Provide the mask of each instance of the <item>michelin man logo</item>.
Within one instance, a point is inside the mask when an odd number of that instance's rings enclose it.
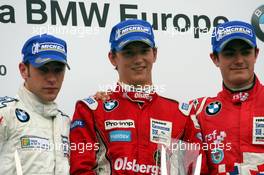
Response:
[[[32,54],[35,54],[39,52],[39,50],[40,44],[38,43],[34,43],[32,47]]]

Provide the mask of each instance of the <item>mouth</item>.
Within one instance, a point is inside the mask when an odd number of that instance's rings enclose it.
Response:
[[[143,66],[138,66],[136,67],[132,67],[132,70],[135,71],[141,71],[145,69],[147,67]]]
[[[231,70],[246,70],[248,68],[245,67],[241,67],[243,68],[231,68]]]
[[[42,89],[49,91],[54,91],[59,89],[55,87],[54,87],[45,87]]]

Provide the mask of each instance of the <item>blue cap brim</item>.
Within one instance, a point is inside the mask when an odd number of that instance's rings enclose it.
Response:
[[[215,48],[215,50],[217,53],[221,52],[224,48],[230,41],[238,39],[238,40],[242,40],[244,41],[252,47],[254,47],[252,48],[256,47],[256,44],[250,40],[245,37],[241,36],[233,35],[235,36],[233,36],[226,40],[222,43],[221,44],[221,45]]]
[[[52,61],[64,63],[67,67],[69,70],[70,68],[66,60],[66,59],[61,56],[52,54],[43,54],[39,56],[36,58],[27,60],[29,61],[29,62],[33,67],[38,68],[50,62],[54,62]]]
[[[121,43],[118,43],[117,47],[113,48],[117,51],[120,51],[127,45],[133,42],[142,42],[148,45],[152,48],[156,47],[155,46],[155,43],[154,43],[146,37],[138,36],[132,36],[127,38],[125,39],[127,40],[123,40]]]

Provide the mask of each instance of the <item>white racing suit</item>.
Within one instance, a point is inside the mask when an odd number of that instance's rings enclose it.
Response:
[[[36,96],[31,93],[24,86],[19,89],[17,98],[3,97],[0,98],[0,160],[1,164],[0,171],[0,175],[59,175],[65,175],[69,174],[69,138],[68,140],[69,130],[70,118],[58,110],[55,103],[44,104],[39,101]]]

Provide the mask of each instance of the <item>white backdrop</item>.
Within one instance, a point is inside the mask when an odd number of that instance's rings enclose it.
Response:
[[[222,83],[220,72],[213,64],[208,56],[211,51],[210,36],[215,18],[222,16],[229,20],[242,20],[250,22],[253,14],[256,9],[264,5],[263,1],[255,0],[225,0],[219,1],[205,0],[201,1],[191,0],[172,0],[154,1],[146,0],[142,1],[138,0],[120,0],[104,1],[96,0],[92,1],[86,0],[70,1],[62,0],[58,0],[59,7],[64,17],[65,16],[68,5],[76,5],[77,21],[77,27],[72,22],[72,16],[70,15],[67,25],[62,25],[58,13],[52,16],[51,11],[51,0],[42,0],[46,7],[45,13],[48,19],[40,24],[31,24],[27,19],[27,15],[30,11],[26,4],[32,4],[35,0],[0,0],[0,51],[1,55],[0,62],[0,74],[4,74],[4,65],[6,69],[6,75],[0,75],[0,79],[1,89],[0,96],[14,96],[18,88],[23,82],[18,71],[18,64],[21,60],[21,49],[26,39],[41,32],[47,32],[53,34],[66,40],[68,44],[68,60],[72,70],[66,72],[64,84],[57,100],[61,109],[72,116],[76,100],[86,97],[107,86],[114,85],[118,77],[116,72],[107,57],[109,46],[108,40],[110,31],[112,26],[121,20],[121,5],[126,6],[125,14],[136,15],[138,19],[145,15],[150,23],[157,22],[158,30],[155,30],[156,41],[158,48],[158,58],[153,69],[153,81],[155,85],[163,88],[161,95],[182,101],[184,101],[202,96],[214,96],[221,89]],[[95,14],[90,25],[84,24],[80,4],[84,5],[87,15],[92,11],[91,7],[98,7],[101,17],[103,13],[103,8],[109,6],[108,11],[105,11],[105,26],[99,26]],[[210,22],[211,29],[208,33],[199,33],[199,38],[195,38],[193,30],[196,16],[202,15],[207,16]],[[258,39],[258,45],[260,48],[260,54],[256,66],[256,72],[261,80],[264,81],[264,75],[263,71],[264,63],[264,50],[263,41]],[[190,22],[190,29],[186,32],[178,32],[172,27],[178,23],[180,27],[185,26],[185,21],[183,17],[188,18]],[[166,22],[161,18],[167,15],[167,29],[162,30],[162,25]],[[43,17],[39,14],[34,13],[32,19],[38,20]],[[201,29],[206,27],[205,22],[202,18],[199,23]],[[38,9],[41,5],[33,4],[31,9]],[[55,16],[58,20],[53,25]],[[10,12],[10,8],[14,10],[14,14]],[[3,23],[8,20],[12,22]],[[180,17],[178,21],[176,17]],[[53,23],[51,19],[53,16]]]

